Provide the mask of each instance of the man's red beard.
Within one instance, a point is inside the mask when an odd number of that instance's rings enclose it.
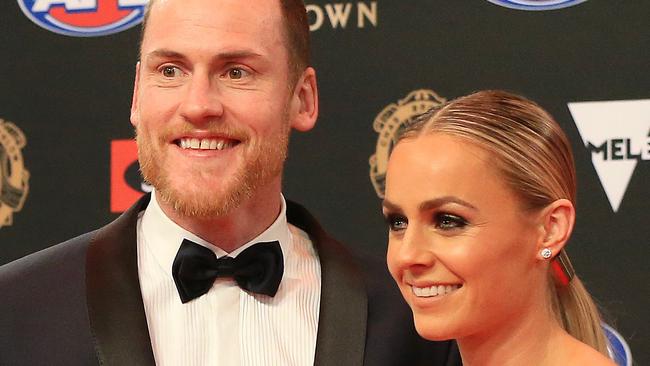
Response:
[[[174,167],[166,165],[167,159],[166,153],[159,148],[169,143],[171,133],[179,134],[178,129],[171,131],[162,131],[156,145],[152,144],[153,137],[138,124],[136,131],[140,169],[145,180],[155,187],[161,201],[174,209],[176,213],[184,216],[205,218],[218,217],[226,215],[247,200],[252,198],[260,188],[271,183],[275,179],[282,174],[283,165],[286,160],[290,127],[285,114],[283,127],[276,136],[267,136],[264,141],[252,140],[246,130],[225,126],[221,123],[210,131],[215,135],[228,136],[241,142],[237,149],[243,149],[244,162],[235,173],[222,179],[218,183],[204,184],[199,179],[193,184],[181,186],[173,180]],[[190,174],[200,177],[203,172],[198,168]],[[194,129],[188,124],[181,132],[189,132]],[[210,172],[206,172],[209,180]]]

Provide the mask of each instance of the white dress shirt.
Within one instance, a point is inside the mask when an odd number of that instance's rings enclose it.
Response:
[[[156,364],[161,366],[198,365],[252,366],[275,365],[313,365],[319,314],[321,282],[320,264],[312,244],[305,232],[287,223],[286,218],[286,204],[283,197],[281,213],[273,224],[257,237],[231,253],[227,253],[177,225],[164,214],[156,200],[154,191],[147,209],[140,215],[137,226],[138,272],[152,346]],[[219,257],[227,254],[233,258],[256,242],[278,240],[284,256],[284,272],[281,284],[275,297],[253,294],[240,289],[232,279],[217,279],[208,293],[185,304],[181,302],[171,274],[172,263],[183,239],[189,239],[212,250]]]

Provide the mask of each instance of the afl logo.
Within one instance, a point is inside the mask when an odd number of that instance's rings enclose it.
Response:
[[[137,25],[142,21],[148,0],[18,0],[21,9],[28,18],[41,27],[53,32],[69,36],[82,37],[91,37],[107,35],[117,33]]]
[[[509,8],[521,10],[529,10],[533,11],[550,10],[563,8],[573,6],[588,0],[488,0],[489,2]]]
[[[0,228],[4,226],[8,226],[12,224],[13,214],[21,210],[27,196],[29,188],[28,184],[29,176],[29,172],[24,168],[21,150],[26,144],[26,138],[22,131],[14,124],[10,122],[6,122],[0,119]]]
[[[373,128],[379,135],[376,146],[376,152],[369,158],[370,172],[370,179],[379,198],[384,198],[385,182],[388,159],[394,145],[395,141],[401,130],[407,127],[421,114],[433,107],[439,106],[445,103],[446,99],[440,96],[432,90],[425,89],[421,89],[410,92],[407,96],[396,103],[392,103],[385,107],[375,118],[373,124]]]

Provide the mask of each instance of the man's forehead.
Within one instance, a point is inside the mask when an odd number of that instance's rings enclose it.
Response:
[[[272,21],[277,24],[282,16],[280,0],[247,0],[243,1],[239,0],[150,0],[147,10],[147,19],[158,13],[166,13],[170,12],[180,16],[185,15],[185,19],[202,15],[208,19],[220,16],[223,18],[245,18],[252,15],[257,17],[250,19],[251,23],[265,23]]]
[[[211,52],[221,52],[225,49],[231,50],[241,47],[250,49],[261,54],[276,53],[279,48],[284,49],[285,39],[279,0],[248,0],[244,2],[237,0],[156,0],[150,7],[140,50],[142,57],[153,50],[161,48],[181,48],[186,47],[201,48]]]
[[[266,43],[281,41],[283,37],[282,16],[278,0],[247,0],[243,2],[239,0],[157,0],[150,5],[143,36],[143,44],[150,38],[160,39],[170,38],[192,32],[200,33],[204,32],[217,31],[242,37],[250,36]]]

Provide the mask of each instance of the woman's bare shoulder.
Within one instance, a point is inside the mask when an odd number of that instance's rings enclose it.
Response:
[[[570,362],[567,364],[576,365],[603,366],[617,366],[611,359],[599,352],[595,349],[579,341],[574,339],[571,346],[572,350],[570,354]]]

